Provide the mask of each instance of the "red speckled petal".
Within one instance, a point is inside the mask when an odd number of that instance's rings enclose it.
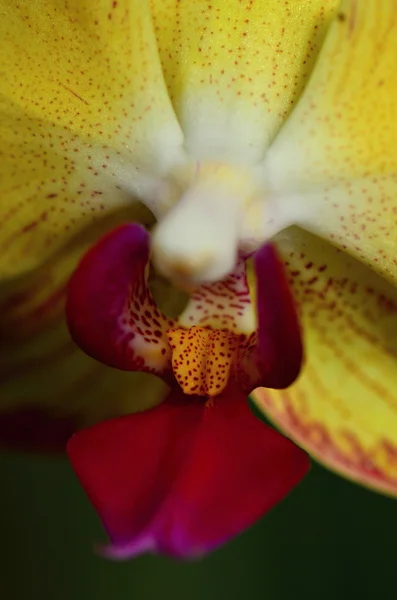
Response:
[[[206,148],[215,148],[218,156],[233,156],[233,162],[254,164],[263,157],[269,144],[282,126],[306,85],[320,49],[330,20],[340,0],[281,1],[275,0],[177,0],[149,0],[165,79],[179,120],[186,135],[186,147],[201,151]]]
[[[75,434],[69,442],[68,453],[75,471],[108,531],[112,545],[104,551],[111,558],[124,558],[149,551],[185,558],[193,557],[214,549],[252,524],[287,494],[306,473],[309,465],[306,455],[288,440],[256,419],[249,409],[245,396],[230,389],[209,405],[187,399],[179,390],[156,409],[106,422]]]
[[[92,248],[87,252],[71,279],[66,310],[70,332],[76,343],[89,355],[106,364],[123,370],[142,371],[165,375],[170,368],[170,351],[164,331],[174,323],[162,315],[158,310],[147,286],[146,268],[149,258],[149,234],[141,225],[129,224],[117,228],[104,237]]]
[[[0,277],[14,278],[43,264],[95,222],[102,221],[123,208],[130,208],[132,220],[140,221],[144,213],[136,197],[145,195],[150,202],[154,183],[180,158],[183,136],[164,82],[149,5],[141,0],[19,0],[0,0],[1,119],[0,124]]]
[[[256,385],[279,389],[289,387],[298,376],[301,368],[303,357],[303,349],[296,305],[288,283],[283,265],[278,256],[274,246],[270,244],[266,244],[255,253],[254,264],[256,279],[256,299],[258,318],[258,330],[256,336],[256,343],[252,341],[243,358],[243,364],[252,376],[252,382],[256,380]]]
[[[338,3],[338,17],[332,23],[312,73],[296,106],[266,155],[263,167],[265,177],[269,183],[269,196],[278,196],[280,206],[293,222],[330,241],[397,284],[397,101],[397,7],[396,0],[344,0]],[[306,2],[289,2],[289,6],[299,5],[299,10],[305,11]]]

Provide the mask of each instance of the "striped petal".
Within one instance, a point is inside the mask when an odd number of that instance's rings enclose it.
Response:
[[[350,253],[396,283],[397,278],[397,79],[395,75],[397,60],[397,13],[395,0],[344,0],[332,26],[308,84],[299,102],[269,152],[264,165],[266,176],[269,181],[270,193],[280,197],[279,205],[293,221],[318,234]]]
[[[328,244],[296,229],[278,237],[278,246],[285,259],[294,293],[300,308],[306,355],[306,360],[299,378],[289,389],[282,391],[259,388],[252,394],[256,404],[285,432],[323,463],[341,473],[368,486],[397,495],[397,404],[395,392],[397,381],[396,361],[397,355],[397,289],[377,274],[346,254]]]
[[[46,0],[28,1],[0,0],[0,60],[2,65],[0,109],[0,275],[9,277],[35,268],[92,222],[135,202],[137,192],[151,196],[155,185],[181,150],[182,134],[172,108],[162,74],[148,4],[139,0],[97,1],[73,0],[61,4]],[[134,218],[140,221],[142,208],[137,207]]]
[[[172,101],[186,137],[186,147],[191,155],[201,158],[253,163],[262,158],[266,149],[299,97],[309,77],[330,21],[335,12],[339,0],[311,0],[304,2],[280,2],[272,0],[214,0],[210,3],[203,0],[180,0],[149,0],[165,78]]]
[[[192,558],[214,549],[252,524],[285,496],[307,472],[309,464],[306,455],[285,438],[256,419],[249,409],[244,396],[230,389],[209,405],[194,397],[185,398],[181,392],[175,392],[159,407],[153,410],[103,423],[74,435],[68,445],[68,453],[74,469],[103,523],[110,538],[111,546],[104,549],[104,555],[114,558],[126,558],[147,552],[163,553],[179,558]]]

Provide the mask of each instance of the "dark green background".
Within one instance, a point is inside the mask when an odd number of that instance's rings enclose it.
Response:
[[[134,600],[159,599],[169,600],[261,599],[272,600],[310,598],[321,600],[348,598],[397,599],[396,557],[397,553],[397,501],[361,489],[316,466],[295,492],[252,529],[220,551],[198,563],[180,564],[167,559],[149,556],[127,563],[110,563],[92,554],[92,542],[104,540],[100,526],[66,461],[57,459],[39,459],[2,455],[0,459],[2,488],[1,501],[1,559],[0,600],[36,599],[41,600]]]

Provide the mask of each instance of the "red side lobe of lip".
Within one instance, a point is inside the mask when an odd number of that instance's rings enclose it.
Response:
[[[284,267],[273,244],[269,243],[261,247],[254,256],[254,265],[256,277],[257,308],[258,320],[257,345],[255,353],[258,368],[261,373],[261,382],[256,385],[283,390],[293,383],[300,373],[303,359],[303,346],[300,325],[295,302],[287,280]]]
[[[172,323],[162,315],[155,305],[147,285],[145,272],[149,257],[149,234],[142,226],[133,223],[121,226],[110,232],[86,253],[72,277],[69,284],[66,311],[69,329],[73,339],[88,355],[110,366],[124,370],[145,371],[160,375],[170,370],[170,351],[165,332]],[[145,361],[145,356],[157,357],[152,362],[155,366]]]

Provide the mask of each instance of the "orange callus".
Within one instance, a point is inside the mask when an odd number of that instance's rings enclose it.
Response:
[[[236,361],[241,342],[241,336],[228,332],[197,326],[194,326],[188,329],[174,328],[167,330],[168,339],[172,350],[172,366],[175,377],[184,393],[205,396],[214,396],[220,394],[226,387],[230,377],[233,365]]]

